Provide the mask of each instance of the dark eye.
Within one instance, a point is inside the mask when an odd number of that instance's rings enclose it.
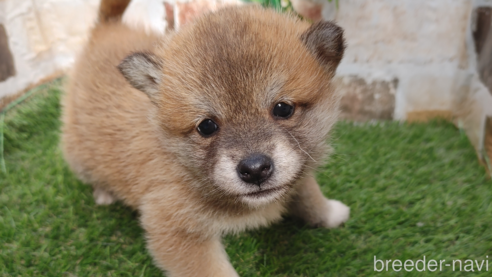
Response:
[[[280,118],[284,118],[286,119],[293,115],[294,109],[294,107],[290,105],[283,102],[278,102],[273,109],[273,115]]]
[[[198,125],[197,130],[203,137],[208,137],[215,133],[218,129],[218,126],[213,120],[209,119],[205,119]]]

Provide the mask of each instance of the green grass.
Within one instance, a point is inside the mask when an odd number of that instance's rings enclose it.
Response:
[[[492,269],[492,182],[487,179],[485,171],[478,163],[473,149],[466,137],[449,123],[437,122],[426,124],[401,124],[396,121],[376,124],[339,123],[335,128],[333,141],[336,153],[318,175],[319,182],[326,195],[343,201],[351,207],[352,215],[344,228],[332,230],[308,228],[301,222],[290,217],[272,227],[225,238],[225,243],[233,264],[241,276],[421,276],[415,270],[411,273],[397,272],[378,273],[373,271],[373,257],[416,261],[425,255],[427,259],[476,259],[480,261],[489,255],[490,272],[473,272],[470,276],[490,276]],[[120,204],[104,207],[95,206],[91,188],[78,181],[64,163],[59,147],[60,82],[56,82],[44,88],[7,114],[5,120],[5,158],[7,174],[0,173],[0,276],[160,276],[145,248],[143,232],[138,223],[138,214]],[[442,272],[426,272],[424,276],[464,276],[464,272],[453,272],[451,268],[444,268]]]

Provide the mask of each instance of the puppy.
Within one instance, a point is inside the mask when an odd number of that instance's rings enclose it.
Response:
[[[328,149],[326,142],[329,132],[336,120],[338,99],[332,88],[331,81],[344,52],[344,40],[341,28],[330,22],[320,22],[310,26],[292,16],[254,6],[232,7],[208,14],[183,27],[179,32],[162,36],[150,34],[127,27],[119,21],[129,1],[103,0],[100,9],[99,20],[73,69],[63,103],[62,145],[66,161],[81,180],[93,186],[96,203],[107,204],[120,200],[139,211],[141,224],[145,230],[148,248],[156,264],[171,276],[237,276],[221,243],[221,237],[225,234],[269,225],[288,213],[301,217],[310,225],[329,228],[337,227],[349,218],[349,208],[339,201],[325,199],[315,179],[313,170],[323,161]]]

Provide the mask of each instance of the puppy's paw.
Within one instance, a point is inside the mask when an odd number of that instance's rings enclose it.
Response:
[[[326,217],[323,223],[323,227],[328,228],[334,228],[338,227],[349,219],[350,212],[350,208],[348,206],[337,200],[327,200],[328,212],[326,213]]]
[[[93,193],[94,198],[97,205],[109,205],[113,203],[117,200],[115,196],[111,195],[113,194],[101,188],[97,187],[95,187]]]

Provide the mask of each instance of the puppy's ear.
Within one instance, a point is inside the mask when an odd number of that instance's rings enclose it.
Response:
[[[343,36],[343,29],[332,22],[326,21],[320,21],[310,26],[301,36],[301,40],[312,54],[313,54],[321,65],[329,72],[334,72],[342,59],[345,47],[345,42]]]
[[[147,94],[153,102],[157,98],[162,77],[162,61],[155,55],[147,53],[135,53],[125,58],[118,66],[118,69],[133,87]]]

